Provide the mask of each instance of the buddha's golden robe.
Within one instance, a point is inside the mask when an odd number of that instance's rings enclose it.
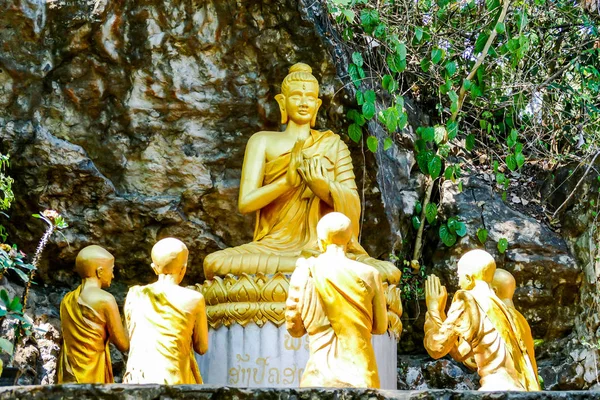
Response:
[[[58,383],[114,383],[105,319],[95,310],[84,302],[80,297],[83,285],[80,285],[77,289],[66,294],[61,303],[60,310],[60,317],[62,326],[63,338],[57,369],[57,377]]]
[[[373,304],[374,290],[383,290],[379,281],[376,287],[366,282],[351,268],[335,265],[318,265],[317,258],[299,259],[291,281],[287,305],[296,311],[286,311],[287,329],[295,336],[301,336],[305,330],[309,335],[309,358],[300,383],[300,387],[358,387],[379,388],[380,384],[377,365],[371,342],[374,315],[372,307],[379,306],[384,310],[383,315],[387,315],[385,301],[378,305]]]
[[[191,313],[183,311],[167,298],[166,294],[160,285],[132,286],[127,295],[124,311],[126,323],[130,338],[130,349],[123,383],[190,384],[203,384],[195,357],[192,345],[192,335],[194,327],[194,319]]]
[[[400,271],[391,263],[371,258],[358,242],[359,222],[361,209],[349,150],[339,136],[330,131],[323,132],[311,130],[311,135],[307,138],[302,151],[305,159],[320,158],[327,172],[327,177],[330,181],[330,189],[333,207],[324,202],[311,191],[304,181],[300,186],[289,191],[256,212],[256,222],[253,241],[243,245],[215,252],[206,257],[204,261],[204,270],[207,278],[211,278],[215,275],[223,276],[229,273],[236,275],[243,273],[254,274],[258,272],[270,274],[280,271],[289,272],[294,270],[297,258],[319,254],[316,226],[321,217],[332,211],[342,212],[352,221],[353,237],[348,247],[348,257],[373,266],[385,275],[382,270],[387,268],[393,272],[393,276],[387,276],[394,283],[400,280]],[[290,160],[290,153],[288,152],[265,164],[263,186],[285,178]]]
[[[468,291],[458,290],[455,295],[446,319],[442,321],[439,315],[427,312],[426,317],[424,345],[430,355],[436,359],[454,351],[460,340],[466,342],[471,348],[471,352],[461,355],[466,359],[473,356],[480,378],[481,390],[494,391],[514,390],[519,391],[540,390],[536,372],[531,364],[526,344],[519,337],[520,328],[518,328],[514,315],[504,303],[495,297],[490,297],[489,306],[486,310]],[[453,357],[462,362],[455,351]]]

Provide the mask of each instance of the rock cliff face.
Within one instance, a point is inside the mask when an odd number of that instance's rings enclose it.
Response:
[[[90,2],[60,0],[51,2],[10,0],[0,5],[0,123],[1,151],[10,153],[17,201],[11,212],[10,239],[31,252],[43,227],[29,215],[45,207],[62,211],[70,225],[63,238],[56,235],[48,249],[40,275],[45,281],[73,283],[71,269],[76,253],[91,242],[104,246],[116,256],[117,280],[130,283],[152,280],[148,252],[157,239],[168,236],[180,237],[191,249],[188,281],[202,281],[202,258],[215,250],[248,242],[252,237],[254,215],[244,216],[237,211],[237,195],[245,145],[251,134],[264,129],[279,129],[279,111],[273,98],[290,65],[299,61],[309,63],[320,82],[323,103],[317,127],[343,133],[345,93],[332,60],[306,13],[306,5],[293,1],[247,1],[156,0],[136,2],[105,0]],[[364,246],[376,257],[387,256],[391,249],[386,236],[371,233],[389,231],[372,170],[362,179],[364,157],[359,146],[353,145],[355,170],[365,191],[367,221],[363,233]]]

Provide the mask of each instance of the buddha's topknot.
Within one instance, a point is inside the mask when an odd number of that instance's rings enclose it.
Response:
[[[304,63],[297,63],[289,68],[289,73],[282,82],[281,89],[282,94],[287,96],[289,89],[289,84],[292,82],[308,82],[315,83],[318,87],[318,82],[316,78],[312,75],[312,68],[308,65]]]

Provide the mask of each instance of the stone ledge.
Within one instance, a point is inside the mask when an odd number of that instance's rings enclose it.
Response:
[[[415,399],[421,400],[438,399],[450,400],[457,399],[519,400],[524,399],[600,399],[600,392],[575,391],[513,392],[486,392],[439,390],[417,391],[392,391],[365,389],[347,389],[313,388],[302,389],[292,388],[281,389],[267,388],[253,389],[199,385],[126,385],[122,384],[102,385],[70,385],[17,386],[0,388],[0,400],[31,400],[42,399],[55,400],[122,399],[127,400],[140,399],[144,400],[173,399],[266,400],[314,400],[318,399],[345,400],[353,399],[376,400],[396,399],[400,400]]]

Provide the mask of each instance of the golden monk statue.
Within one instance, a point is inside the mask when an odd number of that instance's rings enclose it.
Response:
[[[456,292],[446,318],[444,311],[447,299],[447,293],[445,287],[441,285],[438,276],[430,275],[426,282],[426,300],[428,310],[426,316],[424,346],[432,357],[438,359],[449,353],[460,362],[473,356],[480,378],[481,390],[493,391],[498,390],[502,391],[509,390],[523,391],[539,390],[537,375],[528,353],[527,347],[521,339],[517,322],[512,311],[496,295],[491,287],[496,267],[493,257],[483,250],[471,250],[458,261],[459,284],[461,289]]]
[[[519,336],[527,350],[527,355],[536,374],[536,380],[537,378],[537,365],[535,357],[534,342],[529,324],[525,318],[515,307],[513,302],[513,298],[516,287],[516,281],[512,274],[506,270],[497,268],[494,274],[492,285],[492,287],[497,296],[505,303],[511,313],[513,314]],[[535,390],[540,390],[539,384]]]
[[[371,344],[371,334],[385,334],[388,324],[386,302],[380,274],[376,269],[368,265],[348,259],[346,255],[347,245],[353,235],[352,221],[341,213],[332,212],[322,218],[316,227],[320,248],[324,253],[315,258],[298,259],[296,268],[291,278],[285,316],[287,329],[291,336],[300,337],[308,333],[310,355],[300,383],[300,387],[358,387],[379,388],[380,383],[374,351]]]
[[[151,267],[158,276],[158,281],[149,285],[132,287],[127,294],[125,308],[125,318],[131,341],[131,346],[123,383],[190,384],[201,384],[202,380],[195,358],[194,351],[204,355],[208,348],[208,331],[204,297],[199,292],[179,286],[187,270],[188,250],[184,243],[174,238],[165,238],[155,244],[151,251],[152,262]]]
[[[278,272],[290,273],[294,270],[297,258],[319,254],[316,227],[320,218],[329,212],[338,211],[348,216],[351,221],[352,237],[347,249],[349,257],[373,266],[378,269],[383,279],[391,283],[398,283],[401,272],[390,262],[380,261],[370,257],[357,241],[361,208],[349,150],[339,136],[330,131],[312,131],[321,102],[319,98],[319,84],[308,65],[299,63],[292,66],[281,87],[282,93],[275,97],[280,107],[282,124],[287,124],[285,132],[263,131],[254,134],[247,144],[242,171],[238,206],[241,213],[257,213],[253,242],[215,252],[204,259],[204,272],[207,279],[217,276],[264,273],[271,274]]]
[[[118,307],[114,297],[103,289],[109,287],[113,278],[114,258],[111,254],[100,246],[92,245],[81,250],[77,255],[75,269],[82,279],[81,285],[75,290],[66,294],[60,305],[60,317],[62,326],[63,340],[58,362],[57,371],[58,383],[114,383],[109,347],[109,340],[114,343],[119,350],[124,352],[129,349],[129,341],[121,320]]]

